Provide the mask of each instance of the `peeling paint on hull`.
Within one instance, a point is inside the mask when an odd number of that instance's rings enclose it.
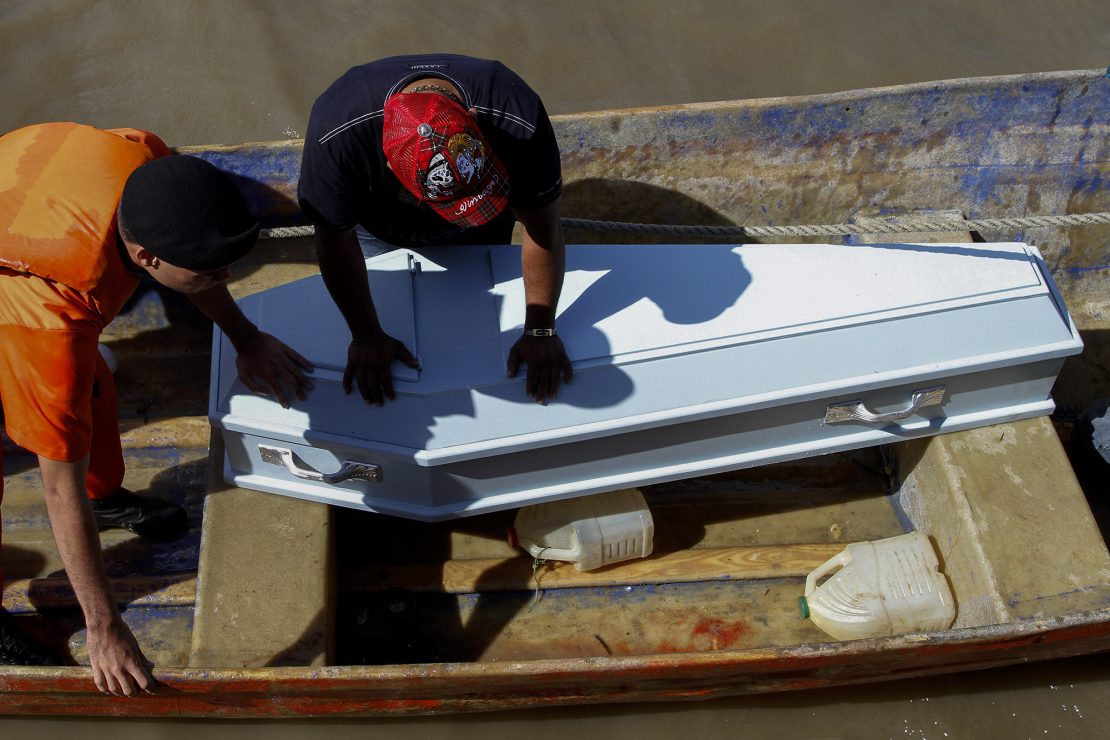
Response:
[[[863,683],[988,668],[1110,650],[1110,610],[1050,620],[1035,620],[1013,625],[788,648],[572,660],[301,669],[177,670],[156,673],[163,686],[156,695],[125,699],[102,696],[92,688],[86,669],[14,668],[0,673],[0,713],[194,717],[387,716],[487,711],[553,705],[689,700]]]

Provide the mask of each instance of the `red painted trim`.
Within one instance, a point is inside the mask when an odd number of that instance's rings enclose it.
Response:
[[[317,716],[370,716],[484,711],[546,705],[703,699],[742,694],[804,689],[923,676],[1110,651],[1110,609],[1085,615],[996,627],[949,631],[928,636],[910,636],[796,647],[621,658],[401,666],[216,670],[182,669],[158,673],[164,685],[156,695],[127,699],[102,696],[96,692],[85,668],[11,668],[0,671],[0,714],[246,717]]]

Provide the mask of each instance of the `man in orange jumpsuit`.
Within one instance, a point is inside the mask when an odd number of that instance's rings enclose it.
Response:
[[[121,696],[155,689],[151,667],[116,607],[103,563],[97,529],[99,523],[158,533],[178,525],[181,511],[123,490],[123,463],[112,375],[97,349],[100,332],[118,313],[145,273],[162,285],[184,293],[231,338],[239,354],[239,375],[252,390],[271,392],[286,404],[286,387],[302,399],[310,386],[303,372],[309,363],[279,340],[258,330],[236,307],[226,287],[230,265],[252,248],[260,230],[233,184],[211,164],[194,157],[173,155],[156,135],[134,130],[104,131],[70,122],[30,126],[0,137],[0,401],[9,438],[38,457],[46,506],[59,551],[85,617],[89,658],[97,688]],[[49,664],[52,657],[20,631],[0,606],[0,663]]]

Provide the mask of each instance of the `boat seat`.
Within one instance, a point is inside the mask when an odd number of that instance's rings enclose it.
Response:
[[[1105,592],[1099,588],[1110,580],[1110,557],[1050,418],[1036,418],[905,442],[895,447],[904,480],[899,501],[916,528],[932,535],[943,570],[952,585],[958,612],[955,627],[1009,622],[1055,614],[1080,612],[1104,607]]]
[[[323,504],[224,485],[220,468],[223,453],[219,435],[213,435],[209,491],[205,504],[190,666],[219,668],[327,665],[332,651],[332,558],[330,507]]]
[[[952,584],[958,611],[954,627],[1008,622],[1050,614],[1100,608],[1094,587],[1110,580],[1110,557],[1051,420],[1043,417],[910,441],[894,446],[904,481],[899,501],[916,528],[932,535],[943,569]],[[898,234],[898,240],[921,241],[972,242],[970,231],[926,234]],[[892,222],[915,217],[962,218],[962,212],[944,210],[936,212],[919,211],[892,218]],[[881,235],[862,235],[861,243],[877,243],[889,238]],[[1059,578],[1064,563],[1070,569],[1070,579]],[[1060,585],[1067,579],[1076,587],[1061,591]],[[879,218],[880,212],[862,214]]]

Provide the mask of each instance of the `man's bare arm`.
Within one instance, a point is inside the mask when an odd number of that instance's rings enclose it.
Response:
[[[236,363],[239,377],[252,391],[272,394],[283,406],[288,407],[289,402],[285,389],[289,389],[302,401],[313,385],[304,373],[313,369],[310,362],[290,347],[268,333],[262,332],[239,309],[225,285],[221,284],[202,292],[187,295],[201,311],[218,325],[236,349],[237,357]]]
[[[537,210],[513,212],[523,227],[522,251],[521,255],[526,304],[525,329],[555,329],[555,315],[562,287],[565,269],[565,242],[559,218],[561,198]],[[558,336],[536,337],[525,335],[516,342],[510,351],[507,366],[509,376],[515,376],[521,362],[528,366],[526,388],[527,394],[541,403],[555,398],[560,380],[569,383],[574,373],[562,342]]]
[[[377,405],[395,397],[390,366],[394,360],[399,360],[414,368],[418,367],[417,361],[403,343],[385,333],[380,324],[372,298],[363,258],[354,230],[339,231],[316,225],[316,251],[324,283],[348,325],[352,335],[343,382],[344,391],[350,394],[354,380],[365,402]]]
[[[55,461],[39,456],[45,501],[52,528],[66,572],[83,612],[87,629],[87,647],[95,685],[102,691],[116,695],[132,696],[140,690],[152,693],[156,685],[150,666],[131,631],[120,616],[103,563],[100,543],[91,507],[88,502],[84,481],[88,462],[87,457],[75,462]]]

